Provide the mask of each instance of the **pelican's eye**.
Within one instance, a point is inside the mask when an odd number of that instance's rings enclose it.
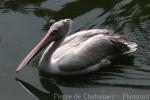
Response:
[[[53,36],[57,35],[59,32],[59,31],[60,30],[56,29],[52,31],[51,34]]]

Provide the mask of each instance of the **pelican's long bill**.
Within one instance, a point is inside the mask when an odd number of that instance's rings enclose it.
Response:
[[[19,65],[17,69],[16,68],[16,73],[17,73],[29,63],[38,53],[39,52],[46,47],[49,43],[53,41],[53,35],[52,37],[51,32],[48,32],[45,37],[41,40],[37,46],[25,57]]]

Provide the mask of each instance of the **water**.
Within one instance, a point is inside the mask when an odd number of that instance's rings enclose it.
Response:
[[[150,96],[150,51],[149,53],[150,47],[150,0],[82,0],[1,0],[0,3],[0,83],[0,99],[5,100],[15,99],[20,100],[36,100],[37,98],[40,100],[93,100],[103,99],[108,100],[114,99],[117,100],[135,100],[139,99],[144,100],[149,100]],[[92,73],[91,74],[74,77],[60,77],[52,76],[48,79],[41,77],[44,74],[38,72],[37,68],[37,60],[34,61],[26,68],[17,75],[15,73],[16,68],[19,63],[25,56],[40,40],[46,33],[49,27],[52,23],[49,22],[49,20],[58,20],[65,18],[71,18],[74,22],[72,32],[73,33],[77,31],[82,30],[94,28],[102,28],[111,29],[115,31],[120,34],[128,36],[131,40],[135,41],[139,45],[137,51],[133,53],[128,57],[124,57],[117,60],[117,64]]]

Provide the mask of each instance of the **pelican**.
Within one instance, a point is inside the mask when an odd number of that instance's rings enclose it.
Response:
[[[107,65],[111,64],[111,59],[115,57],[115,55],[125,54],[130,53],[136,51],[137,47],[136,43],[130,41],[125,37],[121,35],[114,34],[114,32],[110,30],[104,29],[94,29],[81,31],[69,36],[71,29],[73,21],[70,19],[64,19],[54,23],[50,28],[48,32],[35,48],[27,55],[19,65],[15,72],[19,71],[29,63],[36,55],[46,47],[47,47],[42,55],[40,60],[39,63],[39,70],[46,73],[50,74],[63,75],[74,75],[83,74],[95,71]]]

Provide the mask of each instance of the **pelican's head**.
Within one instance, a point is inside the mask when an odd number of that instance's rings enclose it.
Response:
[[[50,36],[51,37],[56,38],[60,38],[67,35],[70,31],[72,26],[72,22],[74,22],[70,19],[64,19],[62,20],[61,20],[57,22],[54,23],[50,28],[48,32],[48,33]]]
[[[31,61],[34,57],[35,55],[36,57],[36,54],[42,50],[49,44],[52,42],[57,40],[63,38],[70,32],[72,24],[72,20],[70,19],[64,19],[62,20],[61,20],[57,22],[54,23],[50,28],[47,34],[46,35],[34,49],[27,55],[19,65],[17,69],[16,68],[16,72],[20,71],[23,67]]]

